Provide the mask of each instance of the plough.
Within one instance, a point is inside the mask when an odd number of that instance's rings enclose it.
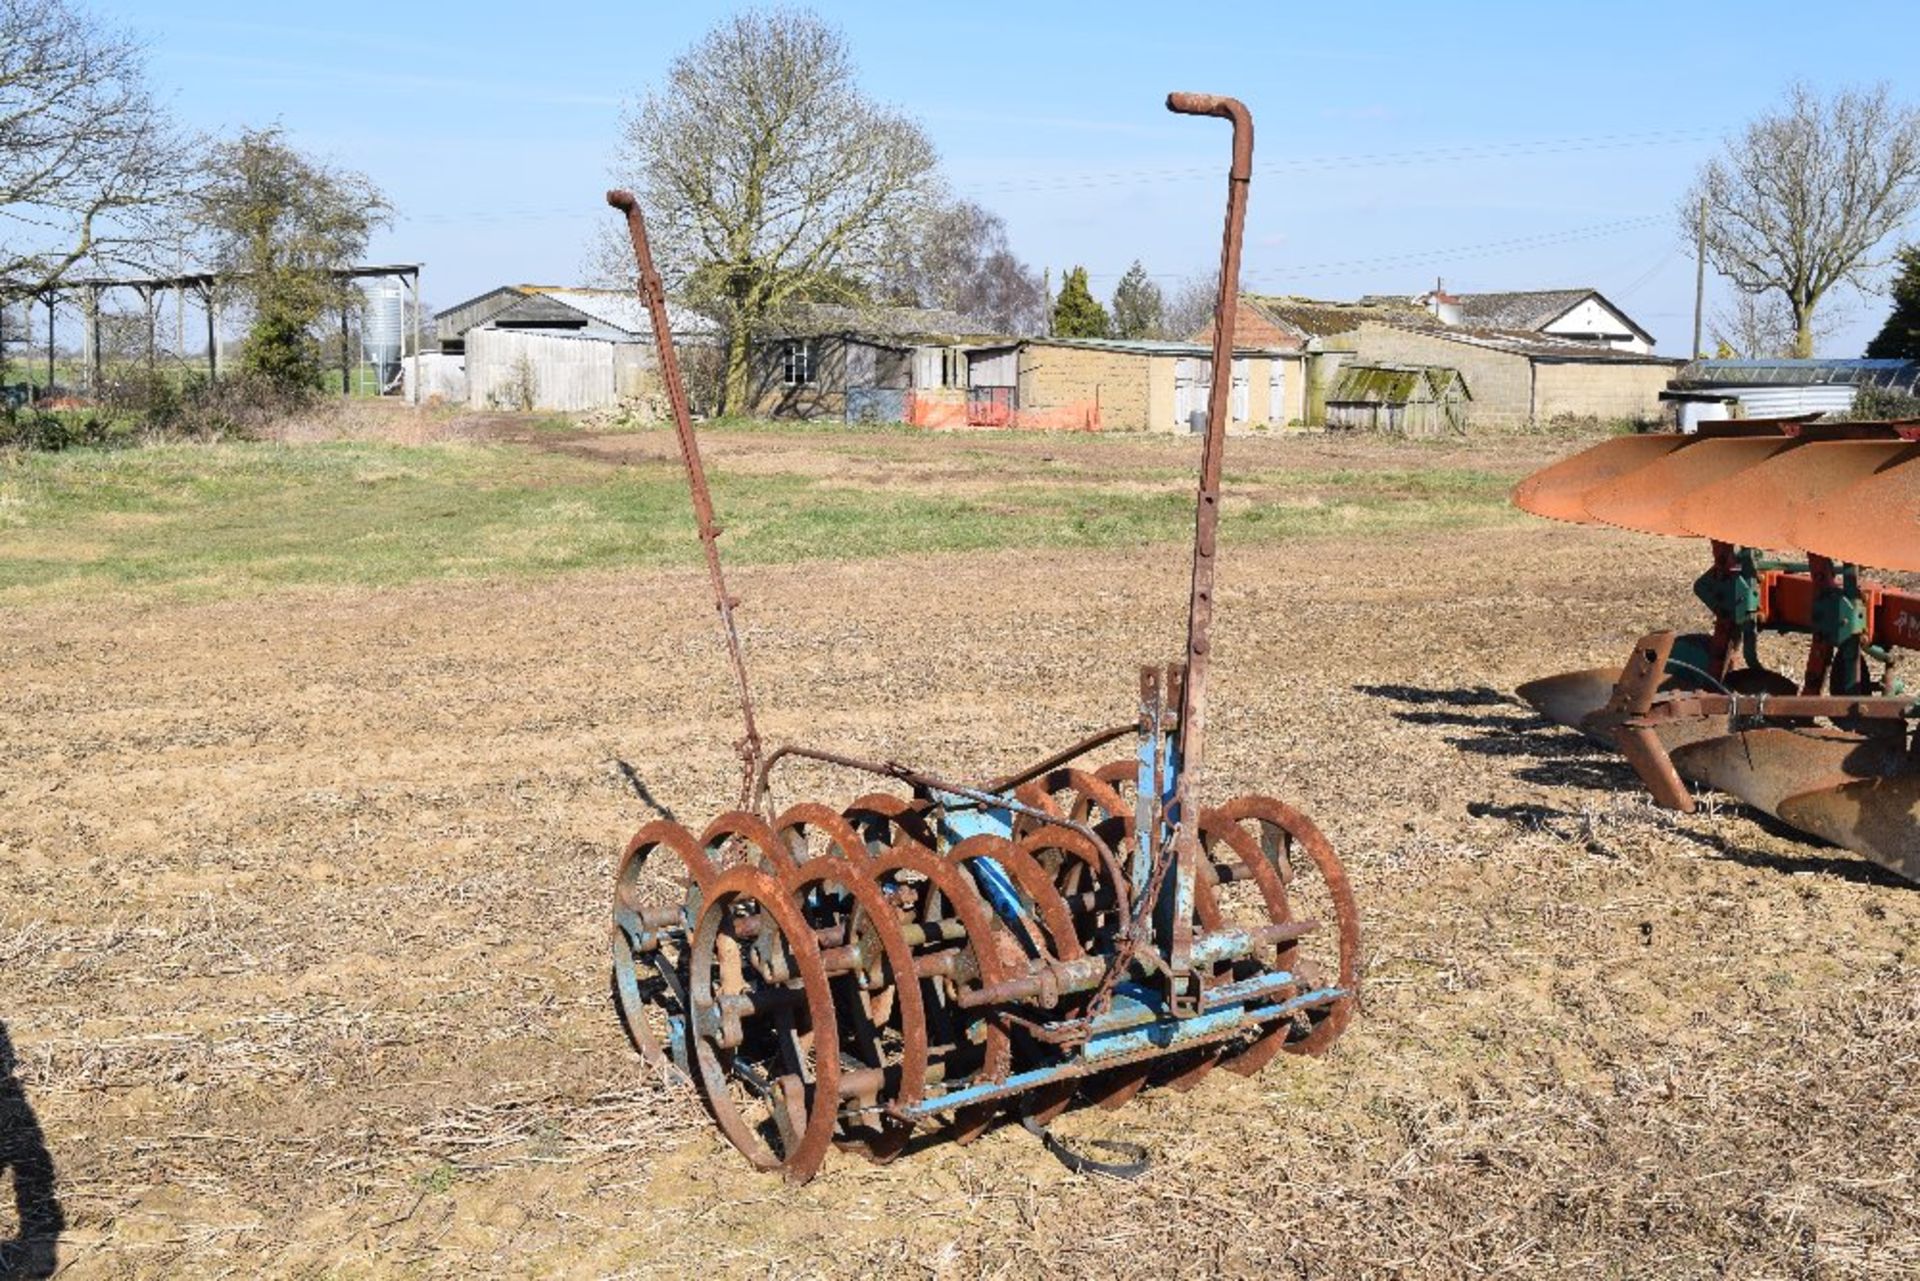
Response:
[[[610,192],[608,201],[625,214],[743,717],[741,803],[696,833],[670,820],[647,823],[628,843],[616,873],[611,936],[615,1001],[633,1044],[650,1064],[697,1087],[719,1128],[754,1166],[805,1182],[835,1144],[888,1161],[924,1129],[971,1141],[1011,1107],[1038,1129],[1079,1099],[1117,1107],[1154,1080],[1189,1089],[1216,1066],[1251,1075],[1281,1052],[1321,1054],[1347,1025],[1359,990],[1359,923],[1343,865],[1307,816],[1271,797],[1247,795],[1209,806],[1202,798],[1215,549],[1229,379],[1215,378],[1201,462],[1185,661],[1140,670],[1137,717],[1000,778],[969,784],[900,764],[809,747],[763,749],[717,545],[719,535],[640,208],[628,192]],[[1212,360],[1219,370],[1231,361],[1239,258],[1253,143],[1250,113],[1232,98],[1174,93],[1169,110],[1231,121],[1233,147]],[[773,803],[775,767],[798,758],[905,787],[867,792],[842,805]],[[1090,769],[1075,762],[1132,733],[1133,756]]]
[[[1920,594],[1864,577],[1865,570],[1920,572],[1920,422],[1819,422],[1781,418],[1710,424],[1697,435],[1661,434],[1614,438],[1527,477],[1514,492],[1517,507],[1550,518],[1710,541],[1712,564],[1694,585],[1713,622],[1710,631],[1682,635],[1661,630],[1639,640],[1622,667],[1576,671],[1531,682],[1518,691],[1547,717],[1621,749],[1658,804],[1687,812],[1696,807],[1688,782],[1721,790],[1810,834],[1864,855],[1909,879],[1920,881],[1920,696],[1900,678],[1900,655],[1920,647]],[[1766,666],[1758,642],[1768,632],[1806,638],[1805,663],[1796,676]],[[1788,548],[1805,552],[1798,559],[1769,555]]]

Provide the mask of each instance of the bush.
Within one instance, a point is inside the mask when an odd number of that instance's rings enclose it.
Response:
[[[30,408],[17,409],[8,408],[0,417],[0,447],[48,452],[54,452],[77,446],[102,446],[119,443],[111,429],[109,421],[90,411],[49,411]]]
[[[1882,387],[1862,387],[1857,392],[1853,407],[1843,417],[1851,419],[1920,419],[1920,395]]]
[[[309,406],[316,392],[277,385],[268,379],[241,374],[213,382],[196,373],[179,380],[154,371],[123,371],[99,390],[96,406],[81,410],[47,410],[28,407],[6,409],[0,417],[0,447],[52,452],[72,447],[124,445],[143,440],[186,440],[202,442],[256,438],[277,422]]]

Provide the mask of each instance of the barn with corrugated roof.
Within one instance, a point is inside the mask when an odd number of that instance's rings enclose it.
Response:
[[[658,394],[657,357],[650,313],[631,291],[509,284],[437,313],[436,322],[442,352],[464,354],[469,404],[475,407],[567,411],[597,409]],[[670,303],[668,311],[673,343],[684,365],[697,363],[697,352],[717,350],[722,340],[719,325],[702,314]],[[697,391],[701,380],[688,380]]]

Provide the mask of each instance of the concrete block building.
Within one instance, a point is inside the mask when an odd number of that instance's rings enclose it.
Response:
[[[1655,423],[1666,417],[1660,397],[1681,361],[1587,342],[1550,338],[1528,332],[1456,327],[1440,328],[1368,321],[1352,331],[1324,339],[1326,376],[1330,379],[1341,360],[1449,367],[1460,372],[1473,399],[1467,422],[1471,428],[1510,431],[1570,421]]]
[[[1204,414],[1213,381],[1211,349],[1203,344],[1149,340],[1034,338],[973,347],[968,352],[968,421],[973,424],[1182,433],[1194,430],[1195,414]],[[1304,353],[1242,346],[1235,351],[1231,372],[1230,424],[1244,429],[1301,422],[1305,403]]]
[[[1659,396],[1681,361],[1654,356],[1652,336],[1600,293],[1587,288],[1451,295],[1438,288],[1422,296],[1369,296],[1349,302],[1266,295],[1242,295],[1236,317],[1236,337],[1265,347],[1300,353],[1305,363],[1302,422],[1326,424],[1328,396],[1336,390],[1345,364],[1450,368],[1459,374],[1470,402],[1462,411],[1469,429],[1518,430],[1567,420],[1653,423],[1666,416]],[[1211,324],[1196,337],[1204,342],[1211,334]]]

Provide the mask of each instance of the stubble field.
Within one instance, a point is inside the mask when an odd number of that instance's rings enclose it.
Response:
[[[1305,808],[1348,861],[1367,931],[1364,1007],[1331,1054],[1063,1118],[1067,1136],[1123,1135],[1149,1147],[1153,1168],[1135,1184],[1071,1175],[1016,1125],[874,1168],[844,1153],[799,1190],[751,1173],[687,1094],[648,1076],[608,1006],[605,939],[610,870],[627,834],[663,812],[696,827],[732,801],[734,711],[700,571],[683,555],[550,566],[502,536],[503,572],[397,558],[373,584],[307,566],[294,580],[246,568],[245,538],[191,576],[61,573],[62,538],[104,567],[131,530],[193,532],[204,511],[120,511],[0,525],[33,560],[0,586],[0,1021],[56,1182],[0,1202],[0,1241],[57,1213],[59,1275],[1198,1276],[1910,1276],[1920,1269],[1920,890],[1723,803],[1681,818],[1651,808],[1622,764],[1539,720],[1509,692],[1532,675],[1615,660],[1644,629],[1689,618],[1698,547],[1513,518],[1496,491],[1575,441],[1450,446],[1246,438],[1230,449],[1213,700],[1214,794],[1264,790]],[[830,486],[836,503],[903,513],[970,495],[967,538],[888,544],[885,524],[812,556],[804,524],[749,547],[733,575],[767,734],[983,777],[1131,715],[1137,665],[1172,658],[1181,634],[1186,549],[1177,542],[1191,443],[745,432],[715,437],[723,498],[765,485]],[[620,472],[671,487],[670,438],[487,427],[488,449],[537,461],[539,486],[587,489]],[[1088,511],[1143,511],[1137,527],[1057,526],[1035,491]],[[848,801],[862,783],[817,774],[818,800]]]

